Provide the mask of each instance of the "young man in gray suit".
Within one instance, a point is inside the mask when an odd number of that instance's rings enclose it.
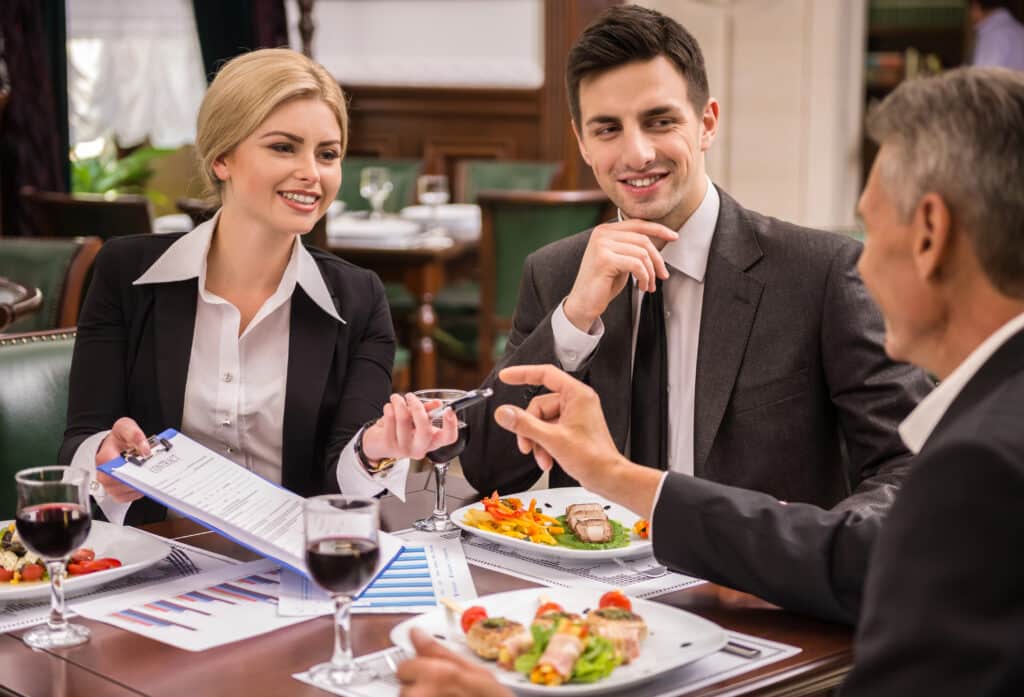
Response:
[[[590,489],[651,518],[655,555],[675,568],[719,569],[719,576],[745,579],[741,566],[758,567],[799,587],[802,579],[779,564],[768,564],[772,554],[798,538],[815,538],[821,572],[857,545],[874,546],[856,641],[854,669],[839,693],[845,697],[902,697],[906,695],[1008,697],[1024,694],[1024,572],[1020,549],[1024,533],[1024,287],[1024,73],[975,67],[902,84],[869,118],[869,131],[881,147],[859,206],[868,234],[859,265],[865,281],[886,319],[886,352],[895,359],[912,361],[943,380],[898,428],[908,448],[916,453],[915,466],[883,527],[871,526],[880,538],[846,536],[844,514],[800,504],[781,505],[771,497],[632,464],[619,454],[603,418],[601,401],[593,390],[550,365],[509,367],[500,378],[514,384],[543,384],[553,392],[535,398],[526,411],[502,405],[496,415],[502,425],[517,432],[520,446],[547,469],[553,458]],[[454,656],[425,636],[416,636],[420,657],[401,665],[399,675],[408,685],[402,696],[465,695],[500,697],[510,694],[483,669]],[[762,553],[740,560],[733,550],[749,536],[766,544]],[[777,541],[736,512],[739,502],[782,536]],[[718,547],[691,545],[689,541],[706,537]]]
[[[883,324],[855,271],[861,246],[849,237],[802,228],[747,210],[708,180],[704,161],[718,128],[719,104],[709,93],[703,58],[696,40],[676,22],[652,10],[626,4],[611,9],[587,29],[569,53],[567,80],[573,124],[583,156],[620,212],[619,219],[552,244],[531,255],[524,267],[513,330],[496,371],[511,365],[549,363],[570,372],[598,392],[615,447],[644,465],[769,494],[775,500],[810,503],[820,512],[841,510],[847,523],[840,534],[854,535],[886,512],[907,472],[909,455],[896,434],[896,426],[931,388],[924,373],[887,359],[882,348]],[[465,476],[480,491],[509,493],[528,488],[541,475],[530,458],[519,454],[512,438],[492,421],[493,409],[504,402],[526,406],[536,389],[502,384],[493,373],[485,383],[497,392],[487,408],[471,415],[470,442],[462,459]],[[800,581],[770,588],[768,595],[790,608],[829,619],[852,622],[858,611],[867,558],[857,556],[838,558],[826,574],[806,572],[800,564],[822,552],[795,539],[771,563],[789,566]],[[574,480],[556,465],[550,475],[551,486],[572,485]],[[771,534],[771,521],[744,520],[747,525]],[[763,557],[751,540],[738,552]]]

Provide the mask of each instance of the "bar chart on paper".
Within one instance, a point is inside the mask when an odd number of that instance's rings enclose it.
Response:
[[[278,616],[277,607],[280,584],[280,572],[275,563],[267,559],[236,566],[217,578],[210,578],[199,588],[187,580],[163,587],[160,594],[127,593],[110,599],[86,603],[75,608],[80,614],[186,650],[198,651],[262,634],[303,621],[308,618]]]

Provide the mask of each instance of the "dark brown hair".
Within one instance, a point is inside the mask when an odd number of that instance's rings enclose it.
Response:
[[[699,44],[693,36],[676,21],[656,11],[635,5],[622,5],[609,8],[590,24],[570,50],[566,72],[566,82],[571,116],[578,127],[580,120],[579,87],[583,79],[635,61],[647,61],[663,55],[671,61],[686,80],[689,100],[698,115],[702,114],[709,98],[709,90],[704,60]]]

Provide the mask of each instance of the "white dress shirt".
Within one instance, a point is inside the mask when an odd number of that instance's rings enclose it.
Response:
[[[669,470],[692,475],[694,470],[694,403],[697,356],[705,277],[711,243],[719,214],[720,198],[711,181],[707,179],[705,195],[700,205],[679,230],[679,239],[666,245],[661,252],[670,275],[662,284],[665,311],[669,401],[667,447]],[[597,347],[604,333],[604,324],[599,318],[589,332],[582,332],[569,321],[564,312],[564,299],[552,316],[552,327],[555,343],[555,353],[563,369],[574,372]],[[634,305],[631,349],[635,351],[643,292],[636,292],[633,297]]]
[[[322,311],[342,324],[326,284],[312,256],[297,237],[290,258],[278,286],[239,336],[240,314],[236,306],[206,289],[207,257],[219,214],[172,244],[132,285],[178,282],[196,277],[198,292],[193,339],[184,396],[181,432],[225,457],[272,482],[280,483],[292,294],[299,285]],[[372,477],[361,465],[353,449],[358,433],[342,451],[336,469],[341,492],[371,497],[387,487],[404,499],[404,486],[409,460],[399,461],[385,477]],[[95,472],[95,455],[109,430],[89,436],[77,449],[70,466]],[[89,487],[100,508],[111,522],[122,524],[130,504],[113,501],[96,481]]]
[[[899,426],[899,433],[908,450],[915,454],[921,450],[935,428],[957,396],[978,371],[1004,343],[1024,329],[1024,312],[1005,324],[986,339],[944,380],[920,402]]]

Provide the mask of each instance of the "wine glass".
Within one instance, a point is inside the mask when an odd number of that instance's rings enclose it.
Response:
[[[435,505],[432,516],[415,521],[414,528],[431,532],[443,532],[458,529],[448,515],[445,496],[445,480],[450,461],[462,453],[466,446],[469,435],[467,423],[460,416],[458,426],[458,436],[454,442],[427,453],[427,457],[434,464],[436,479],[436,492]],[[430,389],[417,391],[413,393],[423,402],[440,401],[444,406],[466,395],[465,391],[453,389]],[[441,416],[433,420],[433,426],[440,427],[442,423]]]
[[[431,219],[429,232],[435,230],[438,226],[438,206],[448,203],[450,197],[447,175],[420,175],[417,180],[417,192],[420,203],[430,207]]]
[[[330,494],[308,498],[304,503],[305,553],[306,565],[312,579],[331,596],[335,604],[335,632],[334,649],[330,661],[316,665],[309,672],[312,680],[329,688],[365,682],[375,677],[373,673],[354,664],[350,643],[350,608],[353,594],[371,579],[379,560],[378,536],[379,520],[379,503],[373,498]]]
[[[385,167],[366,167],[361,170],[360,179],[360,195],[369,201],[372,209],[371,218],[378,219],[382,217],[382,208],[385,201],[393,190],[393,184],[391,180],[390,171]]]
[[[34,629],[22,636],[25,643],[37,650],[75,646],[89,641],[90,632],[86,627],[69,623],[64,616],[64,583],[66,564],[69,555],[84,543],[92,526],[88,494],[89,474],[83,470],[55,466],[28,469],[15,473],[17,496],[16,527],[23,544],[30,551],[43,559],[50,579],[51,597],[51,612],[46,625]]]

